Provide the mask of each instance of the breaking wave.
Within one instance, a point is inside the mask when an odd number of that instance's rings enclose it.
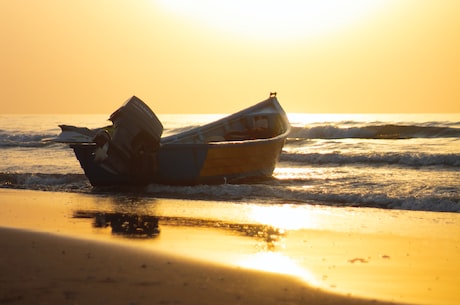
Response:
[[[411,125],[386,124],[380,125],[370,125],[355,127],[339,127],[335,125],[326,124],[312,127],[293,127],[289,137],[293,138],[316,139],[332,139],[353,138],[376,139],[396,139],[419,138],[460,138],[460,128],[433,126]]]
[[[157,198],[170,198],[223,201],[268,203],[267,204],[279,203],[323,205],[332,206],[370,207],[389,209],[415,210],[445,212],[460,212],[460,197],[456,191],[448,192],[441,194],[428,194],[424,196],[416,196],[408,194],[401,194],[396,197],[383,193],[373,193],[345,192],[331,187],[326,191],[322,188],[312,188],[304,189],[294,187],[300,181],[270,179],[261,183],[249,184],[232,184],[185,186],[175,186],[152,184],[142,188],[92,188],[83,174],[64,174],[0,173],[0,187],[5,188],[27,189],[47,191],[56,191],[86,193],[134,193]],[[310,185],[315,185],[314,181],[309,181]]]
[[[336,165],[354,164],[381,165],[396,165],[416,167],[423,166],[439,166],[460,167],[460,154],[438,154],[398,152],[390,153],[378,153],[344,154],[337,152],[333,152],[329,153],[283,153],[279,161],[299,163],[306,165],[323,165],[327,164]]]
[[[33,148],[38,148],[47,146],[56,145],[57,144],[49,141],[45,141],[42,139],[50,138],[56,136],[56,134],[43,134],[45,133],[30,134],[18,132],[11,132],[0,130],[0,148],[26,147]]]
[[[179,196],[188,199],[193,198],[197,199],[218,200],[243,200],[246,202],[250,199],[270,203],[289,203],[300,204],[304,203],[316,205],[341,206],[364,207],[370,207],[390,209],[417,210],[447,212],[460,212],[460,198],[458,195],[446,196],[439,196],[433,195],[425,197],[415,197],[410,195],[399,197],[393,197],[385,194],[377,193],[371,193],[365,194],[336,192],[332,189],[328,192],[310,190],[294,189],[286,187],[289,181],[283,181],[280,186],[276,180],[274,183],[260,184],[237,184],[215,185],[208,185],[189,187],[157,185],[151,185],[147,187],[146,192],[156,196]]]
[[[55,174],[33,173],[0,173],[0,187],[7,188],[42,190],[57,191],[66,191],[79,190],[77,191],[88,190],[91,188],[85,174]]]

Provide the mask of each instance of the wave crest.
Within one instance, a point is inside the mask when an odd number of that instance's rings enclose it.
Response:
[[[353,138],[376,139],[396,139],[419,138],[448,138],[452,137],[456,138],[460,137],[460,129],[451,127],[430,126],[412,125],[382,124],[384,125],[371,125],[355,127],[340,127],[328,124],[326,125],[322,125],[310,127],[293,127],[290,136],[292,138],[317,139],[332,139]]]
[[[0,148],[26,147],[31,148],[36,148],[49,146],[57,144],[49,141],[45,141],[42,139],[49,138],[55,136],[55,134],[34,134],[16,133],[0,131]]]
[[[348,164],[356,164],[358,163],[370,165],[383,165],[385,164],[392,165],[415,166],[413,167],[424,166],[439,166],[460,167],[460,154],[437,154],[415,153],[380,153],[358,154],[342,154],[338,152],[333,152],[329,153],[283,153],[281,156],[280,161],[285,162],[291,162],[314,165],[335,164],[343,165]]]
[[[0,187],[7,188],[29,189],[40,190],[49,190],[60,191],[79,190],[90,187],[85,174],[54,174],[32,173],[0,173]]]

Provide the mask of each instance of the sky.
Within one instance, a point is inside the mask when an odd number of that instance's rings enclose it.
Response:
[[[456,0],[162,0],[39,0],[1,0],[0,5],[0,114],[50,114],[111,113],[133,94],[142,99],[158,114],[179,113],[231,113],[265,99],[274,91],[286,112],[321,113],[460,113],[460,1]]]

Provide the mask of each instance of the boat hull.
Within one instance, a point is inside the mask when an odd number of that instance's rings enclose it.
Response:
[[[158,171],[153,181],[160,183],[175,184],[182,184],[223,183],[250,178],[265,178],[271,176],[275,167],[284,144],[284,138],[262,141],[258,140],[242,142],[232,142],[217,144],[202,144],[192,145],[178,144],[166,145],[160,149],[158,159]]]
[[[245,179],[266,178],[272,175],[286,139],[290,131],[290,124],[284,111],[275,96],[271,94],[268,99],[219,120],[176,134],[160,139],[163,127],[151,110],[137,98],[133,97],[111,116],[114,124],[107,128],[99,129],[89,141],[70,143],[92,186],[145,185],[151,183],[186,185],[224,183]],[[79,134],[83,132],[86,138],[90,130],[80,128],[65,126],[63,133]],[[67,141],[71,138],[65,137]]]
[[[162,146],[156,155],[151,170],[144,173],[134,172],[130,174],[121,174],[112,172],[102,164],[95,161],[96,145],[73,144],[72,148],[92,186],[137,185],[152,183],[182,185],[209,184],[224,183],[254,178],[266,178],[271,176],[278,160],[285,141],[283,137],[264,140],[200,144],[170,144]]]

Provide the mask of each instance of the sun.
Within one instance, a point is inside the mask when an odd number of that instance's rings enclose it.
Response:
[[[160,0],[154,2],[164,9],[175,14],[182,20],[203,25],[226,34],[260,40],[284,40],[305,38],[324,35],[348,26],[372,16],[390,2],[383,0],[220,0]]]

